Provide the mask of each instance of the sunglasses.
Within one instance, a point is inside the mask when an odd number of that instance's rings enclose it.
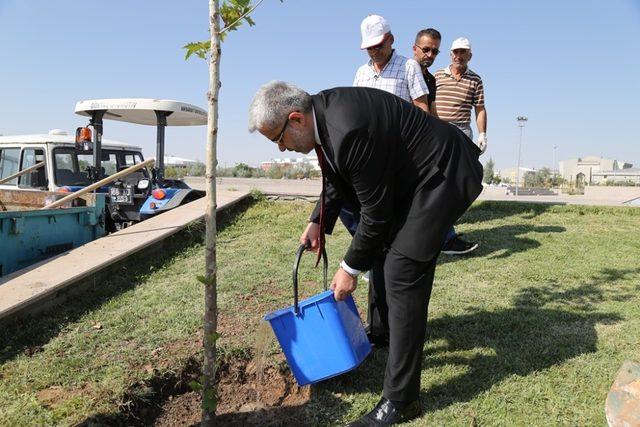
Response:
[[[416,47],[419,49],[426,55],[432,52],[433,52],[434,55],[438,55],[440,53],[439,49],[435,48],[425,47],[423,47],[416,45],[413,46]]]
[[[289,117],[287,117],[286,121],[281,131],[277,137],[273,139],[271,139],[271,141],[279,145],[282,141],[282,139],[287,128],[289,120]]]

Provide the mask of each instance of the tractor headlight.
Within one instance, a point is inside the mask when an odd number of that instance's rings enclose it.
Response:
[[[149,188],[150,181],[147,179],[143,179],[139,181],[137,185],[137,188],[141,190],[145,190],[148,188]]]

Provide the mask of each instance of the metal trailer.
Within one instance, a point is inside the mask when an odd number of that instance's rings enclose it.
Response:
[[[13,190],[0,190],[0,276],[10,273],[97,239],[105,234],[105,220],[104,216],[105,194],[86,194],[75,200],[72,204],[61,209],[41,209],[64,195],[58,193],[43,191]]]

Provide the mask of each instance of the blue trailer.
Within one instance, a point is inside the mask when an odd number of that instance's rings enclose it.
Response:
[[[0,276],[2,276],[77,247],[105,235],[105,194],[87,194],[82,196],[63,208],[47,209],[42,208],[63,196],[59,193],[43,191],[13,190],[0,190]]]

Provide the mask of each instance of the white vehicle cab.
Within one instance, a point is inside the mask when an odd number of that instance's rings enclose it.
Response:
[[[0,180],[44,161],[44,166],[22,175],[0,185],[0,189],[40,190],[55,191],[72,191],[93,183],[86,171],[87,167],[93,164],[92,154],[76,150],[76,138],[59,129],[55,129],[46,134],[21,135],[13,136],[0,136]],[[108,176],[118,171],[143,161],[141,147],[111,140],[104,140],[102,145],[101,164],[101,172],[103,176]]]

